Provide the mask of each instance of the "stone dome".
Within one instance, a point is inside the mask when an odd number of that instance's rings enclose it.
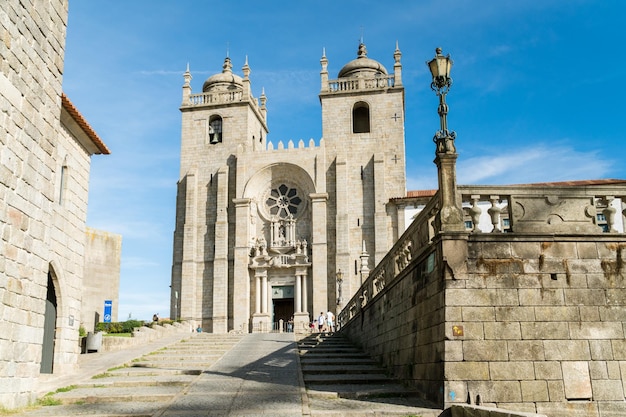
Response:
[[[364,44],[360,42],[358,51],[357,58],[348,63],[339,71],[338,78],[342,78],[356,76],[360,74],[373,75],[388,75],[387,71],[385,67],[377,61],[367,57],[367,51]]]
[[[243,85],[242,78],[232,72],[232,65],[229,57],[226,57],[223,66],[222,72],[211,76],[204,82],[202,90],[203,92],[207,92],[215,90],[230,90],[236,88],[242,88]]]

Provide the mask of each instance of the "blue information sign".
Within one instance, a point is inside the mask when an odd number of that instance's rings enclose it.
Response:
[[[112,313],[112,300],[105,300],[104,303],[104,318],[103,322],[107,323],[111,323]]]

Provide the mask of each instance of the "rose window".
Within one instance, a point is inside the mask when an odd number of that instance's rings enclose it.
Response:
[[[266,205],[270,215],[282,218],[294,217],[298,214],[298,209],[302,201],[298,195],[297,188],[291,188],[284,184],[281,185],[271,190],[266,200]]]

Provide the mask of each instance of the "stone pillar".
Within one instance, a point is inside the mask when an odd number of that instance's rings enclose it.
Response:
[[[228,198],[228,182],[229,168],[225,166],[218,170],[215,180],[217,182],[216,205],[217,212],[215,226],[215,246],[212,293],[213,300],[212,333],[227,333],[228,329],[228,277],[229,273],[228,262],[228,207],[229,203]]]
[[[458,156],[456,153],[450,153],[438,152],[434,161],[438,169],[438,182],[441,201],[441,209],[436,218],[436,232],[445,232],[450,231],[457,232],[461,232],[465,231],[463,217],[463,213],[461,209],[460,200],[457,195],[456,172],[456,160]]]
[[[327,262],[327,224],[326,219],[328,194],[324,193],[319,193],[315,194],[310,194],[312,205],[312,242],[311,247],[312,255],[315,265],[312,272],[313,306],[313,311],[325,311],[328,307],[328,286],[327,273],[328,269]]]
[[[295,305],[294,307],[296,312],[298,313],[302,311],[302,286],[301,282],[302,280],[302,276],[298,274],[295,278]]]
[[[269,324],[270,317],[267,313],[267,301],[268,297],[267,290],[267,269],[257,269],[255,272],[255,283],[256,293],[255,312],[252,317],[252,332],[265,332],[270,329]]]
[[[308,312],[308,284],[307,286],[308,277],[305,273],[302,277],[302,311],[304,312]]]
[[[202,287],[198,287],[203,281],[197,279],[197,272],[199,268],[196,251],[199,246],[197,241],[198,237],[197,228],[197,205],[198,195],[197,176],[193,173],[188,173],[184,179],[185,185],[184,219],[182,244],[181,263],[179,298],[176,298],[176,292],[174,292],[174,298],[173,303],[177,303],[174,310],[177,310],[177,318],[184,320],[190,320],[201,319],[201,306],[197,306],[196,302],[198,293],[202,293]]]
[[[192,78],[189,68],[189,64],[187,64],[187,67],[185,72],[183,76],[184,76],[184,81],[182,97],[182,104],[183,106],[191,104],[190,101],[190,97],[192,90],[190,84],[190,82]]]
[[[336,212],[335,225],[336,234],[335,238],[336,244],[335,265],[331,265],[331,271],[340,269],[345,271],[344,289],[346,294],[353,294],[358,286],[358,282],[353,282],[356,275],[350,272],[353,271],[349,240],[350,235],[349,218],[348,214],[351,207],[349,200],[350,193],[348,184],[347,163],[345,159],[338,156],[335,164],[336,172]],[[321,311],[314,302],[312,311],[314,315]],[[313,286],[314,291],[318,291],[314,281]],[[313,297],[315,300],[315,293]]]
[[[398,42],[396,42],[396,48],[394,52],[394,87],[398,87],[402,86],[402,73],[401,56],[402,56],[401,52],[399,48]]]
[[[391,246],[388,236],[389,226],[389,218],[386,212],[387,197],[386,186],[386,180],[385,176],[386,172],[385,157],[384,153],[377,153],[374,157],[374,199],[373,204],[375,227],[374,246],[373,248],[368,245],[370,253],[373,254],[373,265],[378,264],[384,257]]]
[[[251,200],[247,198],[233,199],[233,203],[235,207],[235,239],[233,270],[232,313],[232,323],[228,326],[235,330],[243,330],[249,327],[248,321],[250,316],[250,274],[248,269],[250,248],[249,246],[250,226],[250,204]]]
[[[256,297],[255,304],[255,314],[260,314],[261,312],[261,277],[255,275],[255,293]]]
[[[261,293],[261,314],[267,314],[268,312],[268,288],[267,275],[262,276]]]
[[[322,57],[320,60],[321,65],[322,69],[320,73],[321,85],[321,92],[325,92],[329,91],[328,84],[328,71],[327,69],[328,65],[328,61],[325,54],[325,50],[324,48]]]
[[[397,241],[402,234],[403,234],[407,227],[405,218],[406,216],[405,211],[406,213],[406,204],[402,204],[398,203],[396,206],[397,212],[397,229],[394,235],[394,241]]]

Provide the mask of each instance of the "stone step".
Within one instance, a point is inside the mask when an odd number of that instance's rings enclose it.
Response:
[[[165,369],[186,370],[202,370],[207,369],[217,362],[217,360],[213,361],[194,361],[188,360],[184,361],[180,360],[176,361],[161,361],[157,362],[143,361],[133,362],[132,367],[145,368]]]
[[[308,385],[307,392],[309,396],[317,398],[342,398],[355,399],[378,398],[419,398],[419,393],[408,389],[402,385],[397,383],[379,384],[375,386],[359,384],[318,384],[312,383]]]
[[[146,355],[139,359],[140,362],[149,361],[156,362],[178,360],[195,360],[208,361],[220,358],[224,355],[225,351],[223,352],[215,352],[198,354],[192,355],[194,354],[187,353],[183,354],[174,352],[168,353]]]
[[[328,385],[328,384],[335,385],[381,384],[390,383],[389,377],[385,374],[381,373],[357,373],[355,374],[351,373],[339,374],[341,375],[333,374],[335,375],[321,374],[307,374],[303,376],[305,384]]]
[[[378,362],[368,357],[348,358],[340,358],[330,359],[322,357],[304,357],[300,359],[301,365],[341,365],[346,366],[369,365],[378,366]]]
[[[371,359],[368,355],[364,353],[359,351],[353,352],[323,352],[309,351],[301,355],[301,359],[310,359],[325,358],[328,360],[347,358],[356,359],[360,358],[365,359]]]
[[[130,387],[112,387],[78,388],[65,392],[56,393],[54,398],[58,400],[63,404],[80,403],[94,404],[99,403],[124,402],[143,402],[147,401],[154,402],[163,402],[172,400],[181,390],[180,385],[166,385],[164,386],[146,386],[139,389],[133,389]]]
[[[170,369],[149,368],[143,367],[124,367],[117,369],[108,371],[103,374],[109,377],[126,376],[134,377],[147,376],[170,375],[192,375],[196,376],[201,374],[201,370]]]
[[[334,375],[351,374],[355,374],[380,373],[380,367],[373,364],[358,364],[350,365],[316,364],[301,364],[302,371],[308,374],[330,374]]]
[[[82,383],[77,386],[77,388],[130,387],[163,386],[171,385],[174,386],[183,386],[192,383],[197,377],[197,375],[184,375],[181,374],[177,375],[124,375],[93,379],[88,382]]]

